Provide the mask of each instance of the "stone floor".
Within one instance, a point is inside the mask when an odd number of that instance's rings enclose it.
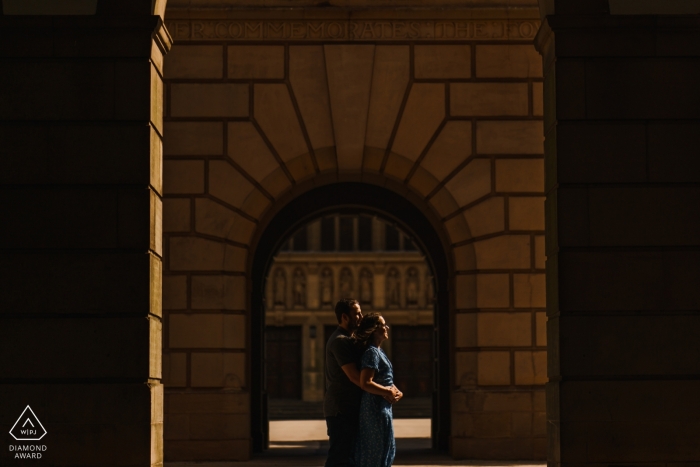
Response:
[[[325,420],[283,420],[283,421],[270,421],[270,447],[273,448],[277,446],[282,442],[315,441],[328,441]],[[394,433],[396,439],[413,438],[424,439],[429,442],[430,434],[430,418],[415,418],[413,419],[394,419]]]
[[[268,399],[268,408],[270,420],[323,420],[323,401],[312,402],[290,399]],[[407,397],[402,400],[401,404],[397,404],[392,408],[394,419],[407,418],[430,418],[432,414],[432,398],[428,397]]]
[[[270,449],[249,461],[243,462],[187,462],[165,463],[165,467],[319,467],[324,465],[328,444],[324,420],[286,420],[270,422]],[[397,447],[397,456],[393,466],[433,467],[438,466],[505,467],[544,467],[545,463],[480,461],[470,460],[456,461],[447,455],[434,453],[430,448],[430,419],[396,419],[394,424]]]

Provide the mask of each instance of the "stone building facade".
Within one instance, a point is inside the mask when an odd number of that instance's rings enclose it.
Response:
[[[301,390],[299,396],[303,401],[322,401],[324,392],[324,367],[326,335],[337,327],[337,321],[333,308],[338,299],[351,296],[359,301],[364,314],[371,312],[381,313],[392,328],[391,337],[398,326],[399,333],[404,326],[422,326],[432,336],[433,319],[434,279],[425,258],[406,234],[376,217],[343,215],[328,215],[305,226],[293,235],[275,256],[266,279],[265,308],[265,324],[267,328],[296,327],[301,338],[297,350],[300,363],[298,383]],[[271,398],[294,398],[294,392],[271,388],[271,379],[282,373],[289,376],[280,363],[269,362],[267,368],[267,391]],[[419,368],[406,363],[424,373],[429,387],[417,394],[406,391],[408,397],[432,397],[432,362]],[[395,346],[391,338],[383,346],[390,357]],[[432,342],[428,341],[427,362],[432,359]],[[273,358],[268,345],[267,361]],[[404,379],[416,376],[405,374],[399,376]]]

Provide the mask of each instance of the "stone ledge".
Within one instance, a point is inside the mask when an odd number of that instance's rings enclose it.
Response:
[[[355,18],[344,15],[335,18],[290,20],[286,19],[263,19],[262,15],[256,18],[242,19],[212,19],[212,15],[205,19],[167,19],[166,24],[175,41],[209,41],[214,40],[237,41],[343,41],[364,42],[417,40],[422,41],[482,41],[504,40],[532,42],[540,26],[539,20],[531,19],[447,19],[422,18],[414,19]]]

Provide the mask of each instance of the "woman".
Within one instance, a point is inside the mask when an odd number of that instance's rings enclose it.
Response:
[[[360,378],[361,387],[364,391],[361,401],[358,438],[356,447],[355,462],[356,467],[388,467],[392,465],[395,455],[395,443],[393,429],[392,403],[401,399],[403,395],[393,384],[393,370],[390,361],[380,347],[381,343],[388,338],[388,326],[382,316],[376,313],[370,313],[363,318],[354,334],[355,341],[365,349],[361,359]]]

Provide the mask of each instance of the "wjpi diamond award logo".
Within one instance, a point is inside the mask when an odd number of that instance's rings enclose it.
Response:
[[[16,441],[39,441],[48,433],[28,404],[9,432]],[[15,452],[14,459],[42,459],[42,453],[46,451],[46,445],[30,444],[22,443],[24,444],[10,445],[8,450]]]

